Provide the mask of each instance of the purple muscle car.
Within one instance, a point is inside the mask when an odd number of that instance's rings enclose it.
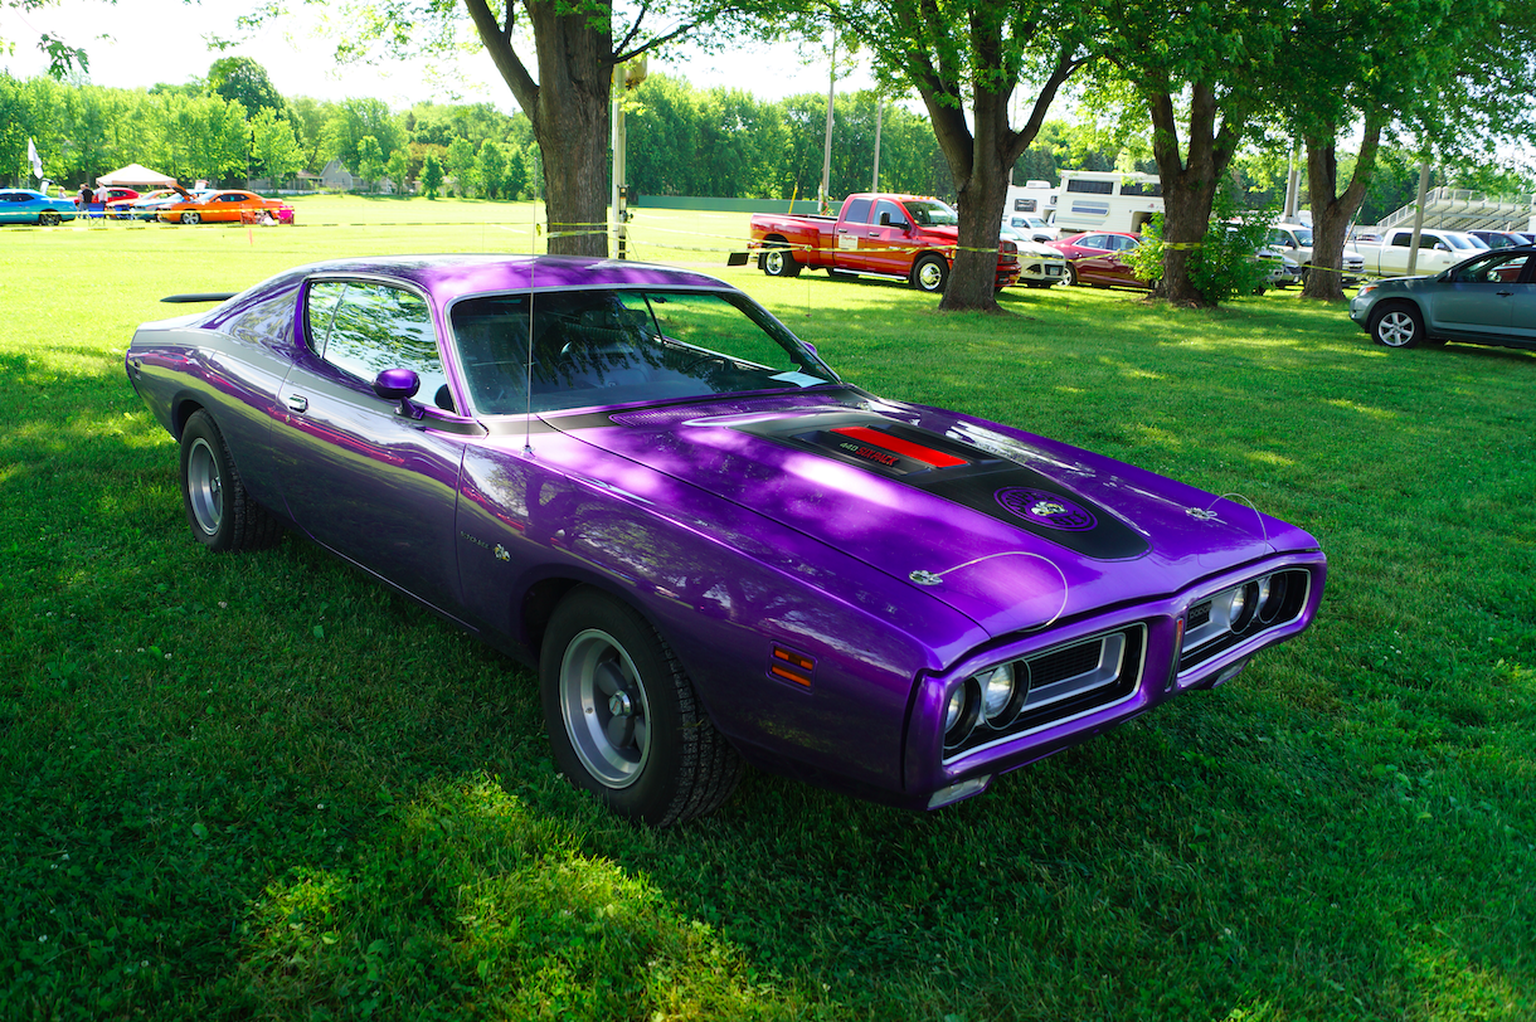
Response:
[[[546,724],[560,769],[623,815],[660,826],[710,812],[728,797],[745,761],[888,804],[931,810],[984,791],[995,777],[1100,733],[1187,689],[1213,687],[1235,676],[1256,652],[1304,630],[1320,602],[1327,564],[1313,536],[1246,506],[1033,434],[954,412],[884,400],[843,382],[813,350],[737,289],[698,272],[594,259],[471,255],[358,259],[295,268],[197,314],[141,326],[126,354],[127,374],[141,398],[181,445],[181,480],[192,534],[214,551],[262,547],[290,527],[538,668]]]

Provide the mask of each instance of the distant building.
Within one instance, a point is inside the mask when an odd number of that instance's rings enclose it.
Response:
[[[320,176],[321,187],[332,190],[349,191],[357,186],[357,179],[340,164],[339,160],[333,159],[323,167]]]

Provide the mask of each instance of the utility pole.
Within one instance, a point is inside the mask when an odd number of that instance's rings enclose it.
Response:
[[[883,98],[877,94],[876,103],[877,112],[876,129],[874,143],[874,150],[873,173],[871,191],[876,192],[880,191],[879,171],[880,163],[880,152],[883,106]]]
[[[1415,275],[1417,258],[1423,225],[1430,170],[1430,164],[1426,161],[1421,164],[1417,193],[1417,200],[1414,218],[1410,252],[1406,271],[1409,276]]]
[[[836,79],[835,60],[835,49],[836,35],[835,30],[831,30],[829,85],[827,104],[824,150],[824,162],[822,178],[819,192],[818,211],[824,214],[829,210],[830,171],[833,119],[833,103]]]

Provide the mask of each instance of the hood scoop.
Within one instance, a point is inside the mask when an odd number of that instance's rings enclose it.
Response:
[[[979,512],[1087,557],[1104,560],[1125,560],[1139,557],[1151,550],[1147,539],[1104,508],[1033,469],[936,432],[867,413],[850,412],[818,416],[798,416],[736,424],[734,429],[786,446],[843,462]]]

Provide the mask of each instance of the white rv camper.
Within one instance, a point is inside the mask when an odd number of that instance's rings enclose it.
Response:
[[[1063,171],[1061,187],[1053,189],[1047,182],[1031,180],[1023,187],[1010,186],[1005,207],[1005,224],[1014,216],[1042,216],[1064,236],[1087,231],[1110,231],[1140,233],[1153,216],[1164,209],[1159,178],[1155,175],[1117,172]]]

